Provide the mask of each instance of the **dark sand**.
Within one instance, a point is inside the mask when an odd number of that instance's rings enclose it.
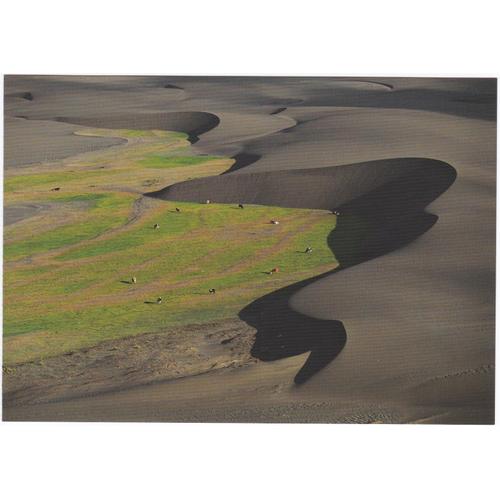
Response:
[[[70,123],[105,126],[155,123],[174,125],[173,113],[180,113],[177,129],[190,133],[199,152],[234,156],[237,161],[230,174],[175,186],[157,195],[175,199],[206,199],[334,208],[365,217],[370,229],[358,254],[349,251],[342,237],[349,230],[340,223],[332,244],[345,264],[340,271],[297,284],[250,304],[239,317],[258,331],[251,353],[263,362],[211,371],[202,374],[75,399],[76,391],[50,403],[4,406],[4,419],[69,420],[409,422],[446,423],[492,423],[494,419],[494,327],[496,143],[496,80],[484,79],[189,78],[185,77],[6,77],[6,116],[24,116],[29,119],[6,119],[6,167],[20,165],[28,160],[23,148],[9,146],[34,137],[50,142],[57,157],[81,152],[67,137]],[[29,161],[44,161],[44,153],[29,145]],[[285,335],[285,348],[276,349],[278,335]]]

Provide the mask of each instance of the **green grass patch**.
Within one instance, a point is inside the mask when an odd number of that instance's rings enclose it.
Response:
[[[18,203],[21,195],[24,201],[61,203],[60,207],[42,212],[34,222],[10,228],[4,250],[4,363],[17,363],[54,355],[109,340],[191,323],[199,323],[233,316],[252,300],[286,285],[315,275],[338,264],[328,245],[328,238],[336,223],[336,217],[320,211],[249,205],[242,210],[233,205],[146,201],[134,208],[134,202],[140,198],[136,188],[120,187],[120,180],[137,175],[138,167],[166,169],[165,173],[156,175],[166,184],[180,180],[179,172],[169,174],[167,169],[185,168],[186,178],[206,174],[205,162],[221,158],[210,156],[195,156],[190,149],[174,142],[186,138],[185,134],[160,131],[121,130],[92,130],[84,134],[139,138],[113,152],[107,151],[90,158],[93,170],[61,170],[15,175],[5,180],[7,203]],[[272,267],[280,267],[280,273],[272,275],[266,274]],[[269,225],[270,219],[280,219],[280,226]],[[160,294],[164,300],[160,306],[153,302]],[[217,295],[207,294],[210,287],[217,288]],[[313,246],[313,253],[304,254],[306,246]],[[132,275],[138,277],[135,285],[128,283]],[[22,227],[27,228],[20,240],[18,229]],[[60,192],[49,191],[54,186],[63,186]],[[175,154],[161,153],[170,146]],[[86,192],[90,184],[96,192]]]
[[[25,239],[4,245],[4,259],[8,261],[46,252],[93,238],[114,227],[121,226],[127,219],[127,215],[123,215],[118,211],[129,208],[133,201],[132,197],[113,194],[107,195],[91,195],[95,205],[84,214],[84,220],[74,223],[47,230],[38,234],[28,234]],[[76,197],[72,201],[77,201],[77,197],[86,201],[90,198],[85,196]]]
[[[158,168],[162,169],[169,168],[190,167],[202,164],[212,160],[219,159],[219,157],[211,156],[173,156],[153,155],[138,161],[137,164],[143,167],[150,168]]]
[[[73,182],[81,180],[87,180],[91,181],[107,175],[107,172],[103,170],[90,170],[73,172],[66,171],[50,173],[17,175],[12,177],[5,178],[4,183],[4,190],[6,193],[18,191],[26,191],[30,188],[40,188],[44,186],[48,188],[57,187],[67,182]]]
[[[328,264],[334,267],[336,262],[327,244],[327,237],[333,227],[335,218],[325,214],[307,225],[308,217],[315,215],[313,211],[254,206],[235,211],[234,206],[181,204],[183,212],[174,214],[170,210],[173,205],[166,202],[166,214],[183,227],[190,220],[197,222],[189,230],[175,234],[151,229],[148,221],[123,235],[128,245],[117,249],[120,239],[98,242],[84,249],[90,260],[78,265],[79,249],[63,254],[65,266],[74,263],[70,268],[46,268],[49,278],[16,284],[16,272],[11,272],[4,322],[4,334],[6,338],[39,332],[44,338],[43,356],[62,352],[62,345],[75,349],[104,340],[142,333],[191,322],[201,322],[234,314],[252,299],[285,284],[314,275],[315,269]],[[283,221],[279,229],[267,223],[271,214]],[[219,231],[230,231],[230,242],[217,236]],[[133,275],[138,275],[138,285],[129,285],[125,281]],[[270,276],[265,273],[273,267],[280,267],[280,274]],[[207,293],[210,287],[216,287],[218,293],[215,299]],[[165,298],[163,305],[150,304],[160,295]],[[305,246],[314,246],[313,254],[304,254]],[[106,252],[112,250],[121,254],[118,259]],[[234,219],[228,222],[229,213]]]

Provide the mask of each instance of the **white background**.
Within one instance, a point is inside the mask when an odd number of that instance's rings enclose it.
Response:
[[[1,73],[113,74],[427,76],[499,76],[499,25],[494,1],[341,1],[192,1],[50,1],[12,0],[1,3],[0,58]],[[63,424],[1,423],[0,428],[0,491],[6,499],[194,498],[311,499],[327,498],[440,499],[498,498],[499,433],[496,426],[394,426],[296,425]]]

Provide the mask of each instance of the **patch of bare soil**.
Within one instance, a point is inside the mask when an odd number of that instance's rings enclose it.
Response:
[[[235,319],[215,323],[192,325],[175,328],[158,333],[151,333],[103,343],[93,347],[34,362],[3,368],[4,406],[8,407],[67,399],[133,387],[139,385],[191,376],[216,370],[242,366],[256,361],[250,354],[256,331],[244,322]]]

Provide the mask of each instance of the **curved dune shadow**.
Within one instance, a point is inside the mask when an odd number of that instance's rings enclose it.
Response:
[[[113,129],[162,130],[181,132],[188,134],[190,142],[195,143],[199,136],[211,130],[219,125],[220,121],[219,117],[212,113],[197,111],[175,111],[177,112],[145,113],[131,113],[111,114],[104,116],[78,117],[64,116],[54,117],[55,121],[90,127]]]
[[[289,304],[292,296],[305,287],[329,275],[398,249],[410,243],[430,229],[439,220],[436,215],[425,212],[425,207],[447,190],[456,179],[456,170],[451,166],[438,160],[398,158],[358,164],[298,171],[229,175],[195,180],[171,186],[149,195],[166,199],[198,201],[210,197],[220,202],[240,202],[336,210],[340,212],[335,229],[328,236],[328,244],[339,263],[337,268],[321,275],[294,284],[268,294],[252,302],[240,311],[239,317],[257,330],[251,354],[262,361],[271,361],[310,352],[308,359],[293,379],[296,384],[304,383],[338,356],[347,342],[347,334],[341,320],[323,320],[307,316],[292,309]],[[276,180],[273,189],[267,189],[270,182]]]
[[[430,229],[439,220],[436,215],[425,212],[425,207],[447,190],[456,178],[456,172],[450,165],[435,167],[432,172],[422,172],[418,170],[410,170],[399,177],[355,199],[342,204],[338,209],[341,214],[338,218],[335,230],[329,234],[328,243],[342,269],[385,254],[408,244]]]
[[[5,98],[16,98],[23,99],[29,101],[33,101],[34,97],[32,93],[30,92],[15,92],[13,93],[7,94],[6,93]]]
[[[344,326],[340,321],[323,320],[312,318],[292,310],[289,306],[289,298],[304,287],[332,273],[330,272],[286,287],[266,295],[256,300],[240,311],[239,318],[258,330],[251,351],[252,356],[263,361],[272,361],[298,355],[310,351],[309,357],[294,378],[295,383],[300,384],[304,382],[336,358],[346,344],[347,336]]]
[[[245,167],[257,161],[261,158],[261,155],[247,153],[241,152],[232,157],[235,161],[231,167],[220,175],[225,175]]]

